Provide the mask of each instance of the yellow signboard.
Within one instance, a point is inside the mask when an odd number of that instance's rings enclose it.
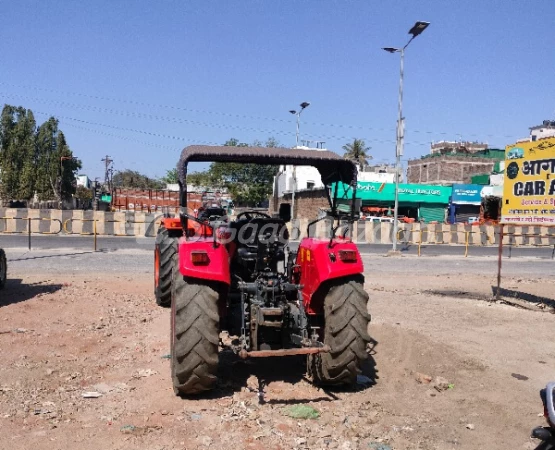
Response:
[[[512,145],[506,147],[505,160],[505,171],[502,206],[501,222],[508,224],[533,225],[555,225],[555,137],[533,141],[523,142]]]

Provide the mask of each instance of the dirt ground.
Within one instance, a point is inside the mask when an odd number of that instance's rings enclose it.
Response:
[[[367,277],[366,288],[370,294],[371,336],[376,340],[358,390],[326,392],[313,386],[304,377],[303,359],[279,358],[252,363],[228,362],[223,367],[226,377],[210,396],[186,400],[173,396],[169,368],[169,311],[154,304],[150,274],[55,275],[12,271],[7,289],[0,293],[0,449],[32,449],[277,449],[531,449],[535,447],[529,438],[530,428],[543,423],[538,390],[555,376],[555,316],[548,309],[528,309],[490,302],[492,277],[479,274],[430,275],[388,274]],[[554,280],[513,277],[504,284],[515,289],[525,286],[529,293],[553,298]],[[319,412],[318,419],[295,419],[286,415],[299,406],[310,406]],[[258,404],[257,378],[265,382],[264,404]],[[446,390],[435,389],[436,377],[444,377]]]

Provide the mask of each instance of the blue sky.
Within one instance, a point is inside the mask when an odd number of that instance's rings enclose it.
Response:
[[[32,108],[39,122],[56,115],[73,151],[84,163],[83,172],[93,177],[102,175],[101,158],[108,153],[115,159],[115,170],[128,168],[158,177],[175,166],[181,147],[196,143],[219,144],[232,137],[248,143],[273,136],[286,147],[295,144],[295,117],[287,112],[304,100],[312,103],[301,115],[301,139],[325,140],[327,148],[342,153],[341,147],[356,137],[365,139],[376,162],[393,161],[399,74],[399,55],[384,52],[381,47],[405,45],[410,27],[418,20],[431,21],[429,28],[411,44],[406,53],[404,111],[406,119],[405,160],[428,153],[430,141],[463,139],[489,142],[491,147],[502,147],[528,134],[528,127],[555,118],[555,73],[553,12],[551,0],[422,0],[389,1],[353,0],[158,0],[22,1],[3,2],[0,35],[0,102]]]

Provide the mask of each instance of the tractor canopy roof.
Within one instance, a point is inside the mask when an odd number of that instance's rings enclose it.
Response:
[[[177,168],[180,183],[186,186],[187,163],[192,162],[220,162],[249,163],[267,165],[299,165],[314,166],[320,173],[323,184],[328,185],[335,182],[342,182],[348,185],[356,185],[357,169],[353,162],[344,159],[336,153],[329,151],[281,148],[257,147],[215,146],[207,146],[196,145],[186,147],[182,152]]]

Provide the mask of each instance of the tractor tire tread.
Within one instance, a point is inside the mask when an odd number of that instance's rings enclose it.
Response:
[[[368,356],[366,351],[367,345],[371,340],[367,330],[370,317],[367,308],[369,297],[358,280],[352,279],[337,281],[330,286],[324,300],[325,332],[324,343],[330,347],[330,352],[309,356],[308,361],[309,373],[316,384],[329,385],[354,384],[358,375],[361,371],[361,365]]]
[[[157,235],[155,244],[159,250],[160,254],[159,259],[159,276],[158,285],[155,289],[155,294],[156,302],[159,306],[166,307],[171,307],[171,289],[173,265],[173,260],[178,251],[177,238],[170,236],[168,230],[161,226]]]
[[[218,366],[219,321],[218,306],[219,294],[217,288],[210,282],[184,277],[178,272],[173,280],[172,287],[173,297],[172,314],[176,314],[172,339],[173,344],[172,355],[172,376],[175,393],[179,395],[191,395],[198,394],[213,388],[217,380],[216,375]]]

